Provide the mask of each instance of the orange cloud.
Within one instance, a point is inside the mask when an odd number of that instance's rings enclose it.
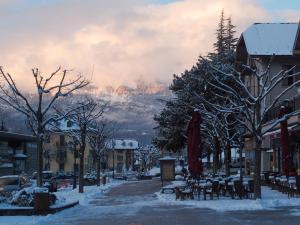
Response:
[[[135,0],[118,1],[102,1],[90,0],[88,1],[74,1],[73,4],[65,3],[38,6],[27,8],[12,17],[5,14],[0,17],[0,21],[8,21],[14,25],[7,29],[7,37],[0,38],[1,58],[0,64],[17,77],[17,82],[25,88],[29,89],[34,82],[29,83],[30,67],[39,67],[43,71],[50,73],[59,65],[80,71],[89,78],[93,76],[93,83],[100,87],[109,85],[116,86],[123,84],[134,85],[135,81],[141,78],[148,82],[157,81],[170,82],[174,73],[181,73],[184,69],[189,68],[195,63],[199,54],[205,54],[212,49],[212,45],[215,40],[215,31],[221,10],[224,9],[226,16],[232,16],[233,23],[237,25],[238,34],[253,22],[269,22],[272,15],[257,4],[250,1],[240,0],[187,0],[164,4],[151,4],[147,3],[139,4]],[[286,20],[295,18],[294,14],[288,13],[283,15]],[[0,24],[2,30],[5,25]]]

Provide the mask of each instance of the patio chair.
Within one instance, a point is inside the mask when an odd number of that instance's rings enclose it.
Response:
[[[194,199],[194,197],[193,190],[191,188],[187,188],[181,189],[178,187],[175,188],[176,201],[177,199],[184,200],[188,198],[190,199]]]
[[[213,198],[214,193],[217,197],[219,200],[220,190],[220,186],[218,181],[213,181],[212,184],[212,186],[208,188],[204,188],[203,192],[204,196],[204,200],[206,200],[206,195],[209,194],[210,196],[211,201]]]
[[[292,187],[291,189],[292,189],[290,194],[292,197],[297,196],[295,197],[300,197],[300,175],[296,176],[295,175],[295,179],[296,181],[295,186]]]
[[[240,198],[241,200],[245,195],[246,197],[246,191],[241,180],[237,180],[233,181],[234,183],[234,196],[236,196]]]
[[[233,196],[233,186],[229,185],[229,182],[232,182],[232,178],[227,178],[229,179],[225,179],[225,184],[222,190],[222,195],[225,196],[226,196],[227,192],[232,198]]]

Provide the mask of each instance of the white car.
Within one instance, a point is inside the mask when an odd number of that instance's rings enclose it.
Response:
[[[28,180],[25,176],[19,175],[6,175],[8,176],[4,176],[0,177],[0,192],[10,192],[22,189],[27,183],[28,185]]]

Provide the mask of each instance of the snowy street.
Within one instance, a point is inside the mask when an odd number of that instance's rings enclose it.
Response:
[[[197,225],[202,224],[211,225],[219,224],[230,225],[241,224],[245,225],[249,224],[253,225],[284,224],[294,225],[299,224],[300,211],[299,207],[289,207],[266,210],[230,211],[218,211],[190,205],[185,205],[185,201],[178,201],[177,205],[163,200],[157,197],[157,193],[160,189],[161,183],[159,179],[155,179],[150,181],[127,182],[113,188],[105,194],[94,195],[93,200],[54,215],[30,217],[2,217],[0,221],[1,225],[7,224],[20,225],[53,224],[54,225],[82,224],[91,225],[95,224],[112,225]],[[222,199],[214,201],[195,200],[196,203],[206,202],[204,204],[217,203],[222,206]],[[241,204],[246,200],[232,200],[230,204]],[[174,197],[174,194],[168,195]]]

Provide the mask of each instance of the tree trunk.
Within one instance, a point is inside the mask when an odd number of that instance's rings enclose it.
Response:
[[[100,157],[97,157],[96,166],[96,180],[97,186],[100,186]]]
[[[80,153],[79,170],[79,193],[83,193],[84,191],[84,151],[85,147],[83,144],[80,148]]]
[[[38,187],[42,187],[43,185],[43,178],[42,174],[43,170],[43,142],[42,138],[43,134],[42,123],[42,117],[40,113],[39,113],[37,118],[38,122],[37,135],[37,159],[38,163],[37,168],[37,185]]]
[[[240,170],[240,179],[242,182],[243,178],[243,166],[242,157],[243,159],[242,155],[243,151],[242,153],[242,147],[240,147],[239,150],[239,156]]]
[[[217,157],[216,148],[213,152],[213,174],[216,174],[217,170]]]
[[[213,174],[216,174],[219,168],[220,160],[219,161],[220,156],[219,158],[220,150],[220,145],[219,141],[217,137],[215,137],[215,151],[213,153]]]
[[[297,143],[298,155],[298,169],[297,174],[300,175],[300,147],[299,143]]]
[[[262,142],[260,140],[256,140],[255,158],[255,163],[254,180],[254,187],[255,199],[260,199],[261,197],[261,175],[260,177],[261,169],[261,148]]]
[[[227,177],[230,176],[230,164],[229,166],[230,160],[230,153],[229,155],[231,148],[229,143],[228,143],[225,149],[224,156],[225,169],[225,173]]]

